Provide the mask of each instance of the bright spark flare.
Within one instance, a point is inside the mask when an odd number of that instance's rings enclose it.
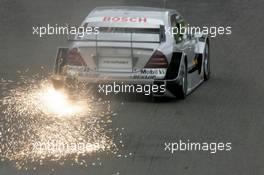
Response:
[[[41,110],[46,114],[53,114],[64,117],[80,114],[88,111],[89,106],[83,102],[77,101],[79,102],[75,102],[71,101],[65,93],[58,91],[56,91],[53,87],[49,86],[46,87],[42,89],[41,89],[34,94],[33,93],[33,97],[35,97],[39,104]]]
[[[97,152],[107,151],[116,154],[117,148],[114,142],[110,136],[114,130],[109,128],[109,123],[111,123],[111,118],[116,115],[111,109],[109,102],[98,100],[83,93],[84,99],[79,100],[71,100],[62,92],[55,91],[46,78],[37,82],[38,76],[31,78],[21,76],[19,82],[8,81],[3,79],[0,80],[0,86],[2,93],[0,96],[0,107],[2,114],[0,121],[0,159],[6,160],[15,161],[17,168],[27,168],[28,164],[42,165],[47,161],[55,161],[64,164],[64,162],[72,159],[75,163],[79,163],[87,166],[88,162],[80,157]]]

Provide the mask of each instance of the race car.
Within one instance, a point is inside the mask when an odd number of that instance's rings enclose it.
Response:
[[[71,39],[68,47],[59,48],[55,62],[54,75],[52,79],[55,88],[59,88],[64,87],[73,82],[77,83],[84,82],[89,84],[108,83],[118,83],[148,85],[163,85],[166,91],[152,93],[154,97],[167,96],[171,96],[183,99],[202,83],[210,78],[210,69],[209,40],[208,36],[202,33],[180,33],[180,28],[188,24],[180,14],[175,10],[171,9],[144,7],[114,6],[109,7],[101,7],[93,9],[80,26],[97,28],[98,32],[81,36],[77,34]]]

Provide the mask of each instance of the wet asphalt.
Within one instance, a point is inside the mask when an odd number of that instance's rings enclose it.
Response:
[[[149,97],[135,96],[111,97],[111,102],[118,110],[118,116],[113,121],[113,127],[125,128],[123,141],[126,147],[119,149],[124,153],[134,153],[128,158],[118,158],[100,153],[104,160],[102,166],[75,167],[64,165],[49,164],[35,171],[22,171],[15,169],[11,162],[0,162],[0,175],[19,174],[35,174],[44,175],[48,174],[83,175],[99,175],[103,174],[110,175],[114,174],[127,175],[168,175],[172,174],[189,175],[258,175],[264,174],[264,155],[263,151],[264,145],[264,114],[264,67],[263,30],[264,26],[263,17],[264,4],[262,0],[225,0],[221,1],[199,0],[177,0],[167,2],[167,7],[177,9],[186,19],[190,24],[202,26],[232,26],[232,34],[211,38],[211,56],[212,76],[210,80],[202,85],[185,100],[171,100],[160,102],[153,102]],[[20,1],[14,0],[0,0],[0,78],[16,79],[16,71],[30,68],[30,73],[37,73],[41,65],[45,67],[46,72],[51,72],[57,47],[68,44],[62,36],[56,36],[40,38],[32,35],[32,26],[51,24],[79,24],[88,13],[96,6],[109,5],[131,5],[163,7],[162,1],[154,0],[141,1],[123,0],[103,1],[79,0],[75,1],[49,0],[45,1],[25,0]],[[172,154],[165,150],[164,142],[177,142],[181,140],[199,142],[232,142],[232,150],[227,152],[223,151],[212,154],[208,152],[176,152]],[[50,171],[51,167],[55,167],[55,171]],[[118,106],[121,101],[124,105]]]

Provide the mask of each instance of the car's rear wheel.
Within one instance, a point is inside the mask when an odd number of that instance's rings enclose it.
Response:
[[[175,94],[177,98],[181,99],[185,99],[185,98],[187,94],[188,85],[187,74],[187,66],[185,60],[184,63],[182,66],[182,68],[180,74],[180,81],[177,85],[176,88],[176,92]]]
[[[59,79],[52,78],[51,81],[53,86],[55,90],[60,90],[64,88],[64,81]]]
[[[204,53],[204,61],[203,65],[204,69],[204,79],[205,81],[209,80],[211,72],[210,67],[210,55],[209,44],[210,43],[206,42]]]
[[[52,83],[55,90],[62,91],[67,94],[70,98],[76,97],[79,93],[80,90],[79,85],[74,79],[66,78],[66,80],[59,79],[53,78],[52,79]]]

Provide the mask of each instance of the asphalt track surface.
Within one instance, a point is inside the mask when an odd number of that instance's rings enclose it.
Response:
[[[264,26],[263,19],[263,12],[264,4],[262,0],[229,0],[217,1],[203,0],[193,1],[177,0],[167,3],[168,7],[177,9],[191,24],[213,26],[232,26],[232,34],[228,36],[220,36],[211,40],[211,54],[212,76],[210,80],[202,85],[184,101],[172,100],[165,102],[153,102],[149,99],[141,96],[113,97],[111,100],[113,105],[123,100],[124,104],[120,109],[118,116],[113,122],[113,126],[125,128],[125,135],[124,139],[125,147],[121,149],[125,152],[132,152],[133,156],[127,159],[107,158],[103,161],[103,166],[97,167],[90,166],[87,168],[83,167],[61,166],[51,164],[36,171],[21,171],[14,168],[10,162],[0,162],[0,175],[17,174],[38,174],[42,175],[49,174],[81,175],[92,174],[118,174],[167,175],[171,174],[194,175],[258,175],[264,174],[264,157],[263,148],[264,122],[263,118],[264,110],[264,67],[263,30]],[[47,72],[52,70],[53,59],[58,46],[66,44],[62,36],[55,36],[42,39],[32,35],[32,25],[38,25],[50,23],[62,23],[79,24],[93,7],[105,5],[139,5],[161,7],[162,1],[134,1],[130,0],[124,1],[95,1],[85,0],[69,1],[49,0],[45,1],[25,0],[20,1],[10,0],[0,0],[0,76],[7,78],[15,78],[15,72],[20,69],[30,68],[31,73],[36,73],[41,65],[48,67]],[[188,139],[195,142],[232,142],[232,151],[213,154],[206,152],[176,152],[172,154],[164,151],[164,142],[171,141],[177,142],[181,139],[184,140]],[[55,172],[50,172],[50,167],[57,167]]]

